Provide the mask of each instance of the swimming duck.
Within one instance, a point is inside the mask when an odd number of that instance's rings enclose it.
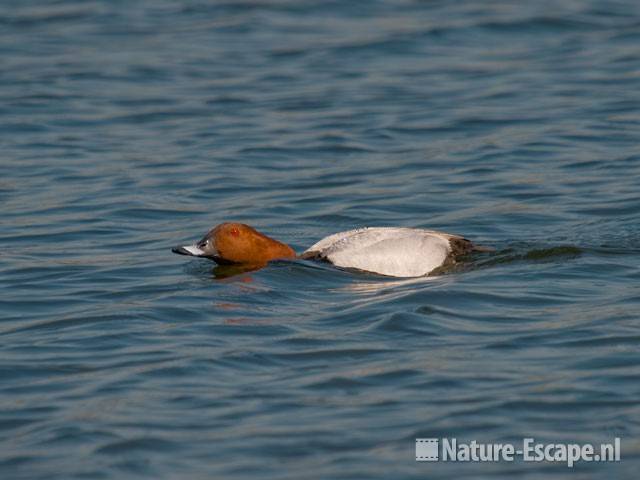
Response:
[[[443,268],[455,264],[457,258],[475,251],[489,251],[486,247],[477,246],[463,237],[432,230],[396,227],[366,227],[333,234],[317,242],[298,256],[292,248],[259,232],[246,224],[236,223],[222,223],[211,230],[196,244],[176,247],[171,250],[175,253],[211,259],[220,265],[241,264],[255,269],[265,266],[270,260],[295,258],[325,261],[342,268],[358,270],[396,277],[416,277],[439,273]]]

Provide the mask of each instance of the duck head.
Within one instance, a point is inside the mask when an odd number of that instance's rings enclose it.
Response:
[[[248,225],[239,223],[222,223],[213,228],[196,244],[172,248],[173,253],[211,259],[221,265],[235,264],[254,265],[264,265],[274,259],[292,258],[296,256],[294,251],[287,245],[264,235]]]

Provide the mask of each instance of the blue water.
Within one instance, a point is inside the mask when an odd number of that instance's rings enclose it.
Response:
[[[633,1],[310,1],[1,1],[0,5],[0,479],[214,479],[637,478],[640,456],[640,3]],[[442,229],[497,248],[495,253],[472,258],[458,271],[431,279],[400,280],[347,272],[307,262],[277,262],[257,272],[225,277],[211,263],[171,254],[171,246],[198,239],[212,226],[228,219],[245,222],[301,251],[325,235],[360,226],[409,226]],[[533,437],[542,442],[603,443],[621,437],[622,457],[619,463],[484,463],[415,462],[415,437],[505,443]]]

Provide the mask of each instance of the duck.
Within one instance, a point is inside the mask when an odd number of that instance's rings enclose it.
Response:
[[[372,273],[393,277],[419,277],[439,274],[457,263],[459,258],[474,252],[486,252],[494,249],[476,245],[462,236],[426,229],[402,227],[364,227],[333,234],[318,241],[299,255],[288,245],[272,238],[243,223],[225,222],[209,230],[202,239],[194,244],[174,247],[172,251],[177,254],[210,259],[220,265],[239,265],[248,267],[244,270],[255,270],[263,267],[273,260],[300,259],[327,262],[339,268]]]

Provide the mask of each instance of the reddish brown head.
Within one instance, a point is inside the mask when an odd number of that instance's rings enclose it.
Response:
[[[238,264],[261,265],[265,264],[271,260],[285,258],[295,258],[295,252],[287,245],[277,241],[259,232],[246,224],[236,223],[222,223],[211,230],[195,245],[173,248],[174,253],[210,258],[220,264]]]

